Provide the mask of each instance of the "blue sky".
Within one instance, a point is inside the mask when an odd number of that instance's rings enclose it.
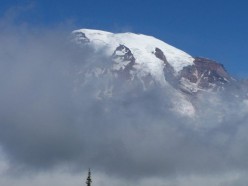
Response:
[[[172,45],[185,51],[194,56],[208,57],[224,64],[227,70],[236,77],[248,77],[248,44],[248,20],[248,2],[243,0],[238,1],[232,0],[227,1],[221,0],[124,0],[119,1],[115,0],[66,0],[59,1],[55,0],[38,0],[34,1],[18,0],[1,0],[0,5],[0,13],[2,17],[8,10],[18,6],[22,12],[18,18],[18,22],[26,22],[31,25],[38,26],[50,27],[67,22],[72,22],[75,28],[89,28],[100,29],[115,32],[121,32],[128,31],[152,35]]]

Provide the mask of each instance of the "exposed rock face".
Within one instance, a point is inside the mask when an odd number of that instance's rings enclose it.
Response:
[[[154,55],[158,58],[164,62],[164,69],[163,69],[165,80],[168,82],[174,87],[176,86],[177,80],[175,76],[175,71],[173,67],[171,66],[167,60],[165,55],[161,49],[157,48],[156,47]]]
[[[162,62],[163,60],[165,64],[169,64],[162,50],[158,48],[155,48],[155,53],[154,53],[156,57],[162,60]]]
[[[133,69],[133,67],[135,63],[135,59],[130,49],[124,45],[119,45],[115,50],[113,54],[112,55],[112,64],[113,62],[112,68],[112,72],[116,74],[118,77],[126,80],[130,80],[132,78],[132,74],[131,73]]]
[[[195,58],[194,64],[195,64],[198,70],[199,71],[203,73],[208,70],[209,71],[214,74],[216,78],[217,77],[229,79],[230,77],[228,73],[226,71],[223,65],[216,62],[212,60],[204,58],[196,57],[198,58]]]
[[[179,76],[180,81],[185,83],[185,82],[192,86],[194,90],[187,90],[189,91],[196,92],[200,90],[210,90],[217,91],[223,89],[226,84],[232,80],[230,76],[226,71],[223,65],[216,62],[215,61],[204,58],[197,57],[196,59],[195,57],[194,65],[185,67],[183,69],[180,73]]]
[[[79,44],[83,44],[88,43],[91,41],[86,37],[85,33],[79,32],[75,32],[73,36],[77,39],[73,40]]]
[[[127,47],[123,45],[121,45],[117,47],[112,56],[113,63],[113,71],[117,71],[124,72],[127,74],[130,74],[131,69],[132,71],[133,66],[135,63],[135,59],[130,49]]]

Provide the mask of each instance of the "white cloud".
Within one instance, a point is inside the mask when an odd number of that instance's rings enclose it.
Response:
[[[60,29],[25,29],[10,25],[0,30],[0,85],[1,89],[0,98],[0,142],[4,150],[0,154],[0,185],[9,186],[34,185],[38,186],[51,185],[82,185],[86,176],[88,167],[92,167],[94,171],[94,185],[137,185],[194,186],[199,185],[234,186],[243,186],[247,181],[246,174],[248,170],[247,158],[248,150],[247,104],[236,99],[227,98],[225,93],[213,95],[205,95],[196,102],[198,116],[192,120],[177,115],[169,108],[174,97],[169,89],[153,87],[144,91],[138,81],[131,84],[112,81],[107,75],[99,79],[90,78],[85,82],[78,72],[82,72],[95,65],[106,66],[108,61],[103,55],[95,53],[93,58],[90,49],[79,49],[70,43],[65,32]],[[118,87],[112,99],[99,100],[92,98],[92,94],[106,87],[110,83]]]

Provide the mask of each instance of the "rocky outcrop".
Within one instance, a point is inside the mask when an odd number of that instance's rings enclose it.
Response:
[[[112,56],[112,60],[113,64],[112,71],[117,72],[118,72],[118,74],[129,79],[131,75],[130,74],[131,70],[132,70],[135,63],[135,59],[130,49],[124,45],[121,45],[117,47]]]
[[[90,42],[89,38],[86,37],[85,33],[80,32],[76,32],[73,34],[74,40],[75,42],[79,44],[83,44],[88,43]]]
[[[217,91],[223,89],[226,84],[232,80],[232,79],[225,69],[223,65],[209,59],[197,57],[194,61],[194,65],[184,67],[182,71],[180,71],[179,76],[179,80],[184,83],[186,82],[194,88],[194,92],[196,92],[200,90],[210,90]]]

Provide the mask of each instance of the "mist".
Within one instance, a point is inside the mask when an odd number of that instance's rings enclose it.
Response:
[[[100,77],[88,77],[87,72],[97,67],[111,67],[111,60],[100,51],[96,52],[88,47],[81,47],[73,43],[70,34],[72,27],[62,26],[50,28],[33,28],[25,24],[16,25],[2,20],[0,26],[0,137],[1,155],[4,163],[0,165],[0,174],[4,176],[2,183],[9,186],[27,182],[22,180],[32,173],[36,185],[43,185],[39,177],[40,174],[47,178],[49,173],[53,173],[59,178],[64,174],[63,170],[66,166],[66,175],[63,179],[71,181],[90,167],[98,174],[99,183],[107,183],[123,185],[127,182],[131,185],[147,185],[151,183],[159,185],[193,185],[211,183],[218,185],[244,185],[246,179],[245,175],[248,171],[248,102],[228,97],[228,92],[222,92],[213,94],[207,93],[201,94],[197,99],[197,115],[193,118],[179,115],[171,109],[172,100],[176,99],[173,88],[168,86],[162,87],[155,85],[144,90],[140,81],[127,82],[121,79],[114,79],[107,74]],[[113,94],[106,93],[112,86],[115,87]],[[104,92],[108,96],[100,96]],[[55,181],[54,185],[60,183]]]

